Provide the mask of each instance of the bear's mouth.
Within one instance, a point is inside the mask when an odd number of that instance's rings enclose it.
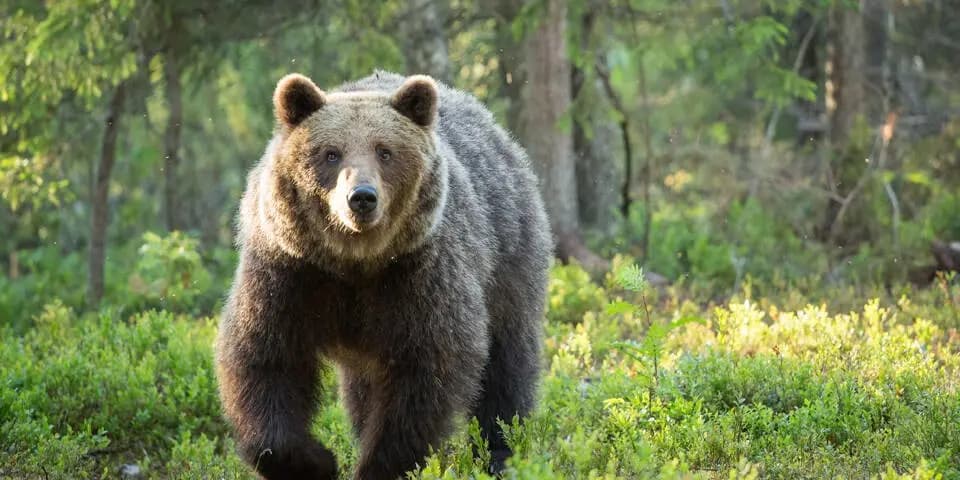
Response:
[[[339,211],[337,215],[337,222],[344,227],[345,233],[357,235],[369,232],[376,229],[382,221],[382,214],[380,208],[376,210],[364,213],[359,213],[351,211]]]

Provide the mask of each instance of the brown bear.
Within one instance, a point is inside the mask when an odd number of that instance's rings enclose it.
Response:
[[[301,74],[288,75],[278,83],[273,100],[278,127],[261,160],[250,173],[239,216],[238,243],[241,258],[222,318],[216,346],[217,375],[225,414],[232,425],[241,455],[264,479],[337,478],[335,456],[310,434],[311,419],[318,408],[318,371],[327,361],[337,365],[342,396],[361,443],[355,479],[395,479],[414,467],[447,436],[458,413],[477,417],[492,454],[491,471],[500,472],[510,452],[496,421],[525,415],[534,407],[548,268],[552,249],[551,235],[535,178],[523,151],[475,98],[421,76],[404,77],[380,72],[326,93]]]

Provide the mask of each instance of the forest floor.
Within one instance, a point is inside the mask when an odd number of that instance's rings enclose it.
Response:
[[[591,282],[575,267],[557,267],[551,283],[539,407],[527,423],[508,427],[508,439],[516,452],[505,477],[523,479],[572,478],[960,478],[960,312],[960,286],[910,290],[893,300],[862,298],[854,310],[834,308],[852,301],[846,290],[834,290],[836,301],[811,302],[798,292],[786,291],[774,298],[750,298],[748,289],[719,305],[699,302],[674,289],[654,291],[611,278],[602,286]],[[54,300],[23,334],[4,327],[0,334],[0,478],[120,478],[136,471],[141,478],[253,478],[235,454],[219,408],[211,351],[217,320],[164,312],[78,314]],[[464,421],[454,437],[429,459],[414,478],[489,478],[471,452],[478,436],[475,423]],[[356,443],[334,387],[326,389],[325,406],[313,425],[314,433],[336,452],[346,479],[357,457]],[[332,387],[336,376],[328,371],[322,381]]]

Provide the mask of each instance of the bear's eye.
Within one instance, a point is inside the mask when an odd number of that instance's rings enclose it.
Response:
[[[325,158],[327,162],[331,163],[335,163],[340,161],[341,155],[339,151],[333,150],[327,150],[325,154]]]
[[[389,161],[392,157],[392,152],[386,148],[380,147],[376,149],[379,160],[384,161]]]

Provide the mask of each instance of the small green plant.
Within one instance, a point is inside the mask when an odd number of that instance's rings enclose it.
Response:
[[[138,249],[139,256],[133,274],[130,279],[130,290],[150,306],[156,306],[176,310],[182,310],[191,305],[210,286],[211,278],[203,264],[198,248],[198,241],[182,232],[176,231],[164,237],[150,231],[143,235],[143,245]]]
[[[956,281],[957,276],[956,272],[942,272],[937,272],[936,281],[939,288],[945,298],[945,302],[950,308],[953,314],[954,320],[956,325],[960,325],[960,287]]]
[[[610,303],[606,308],[606,314],[613,315],[636,314],[638,311],[643,314],[645,323],[647,329],[642,340],[638,342],[630,340],[611,342],[610,347],[616,349],[643,364],[650,363],[652,367],[651,375],[652,381],[649,388],[648,400],[652,402],[659,384],[660,373],[659,368],[659,360],[664,348],[665,341],[670,332],[682,326],[692,322],[703,322],[699,317],[687,316],[665,323],[656,323],[652,321],[650,307],[647,300],[647,290],[650,285],[646,282],[642,268],[638,267],[634,264],[621,266],[615,273],[615,278],[618,285],[622,288],[638,294],[641,300],[640,306],[621,300]]]

